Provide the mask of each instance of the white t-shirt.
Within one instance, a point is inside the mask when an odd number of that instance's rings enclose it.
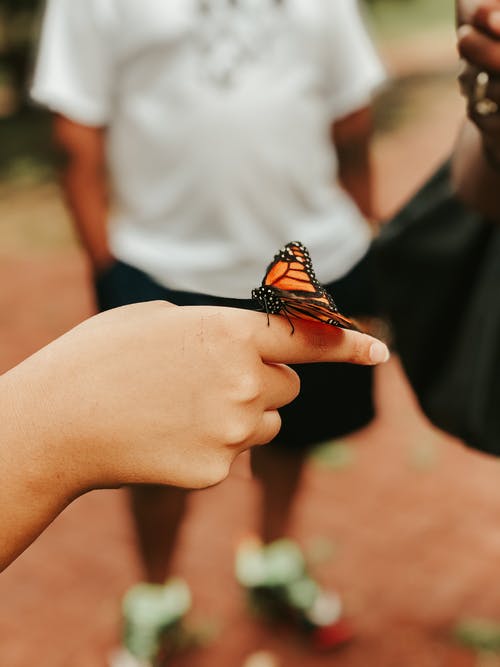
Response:
[[[359,15],[356,0],[197,0],[48,0],[32,92],[33,99],[81,124],[108,127],[108,154],[114,201],[109,223],[111,252],[171,288],[248,299],[251,289],[261,283],[265,268],[277,250],[289,240],[299,240],[309,248],[319,280],[329,282],[345,274],[365,254],[370,238],[369,229],[353,202],[336,183],[337,159],[329,137],[330,123],[367,104],[374,90],[386,77]]]

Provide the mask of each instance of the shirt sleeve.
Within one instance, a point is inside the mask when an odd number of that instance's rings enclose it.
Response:
[[[328,76],[327,87],[330,108],[333,120],[339,119],[369,104],[374,94],[385,82],[387,78],[386,70],[379,57],[363,20],[357,0],[329,0],[329,22],[326,49],[328,62],[327,67]]]
[[[113,95],[113,58],[109,25],[104,19],[103,8],[106,0],[47,0],[31,91],[31,96],[34,101],[68,117],[76,122],[92,126],[99,126],[107,124],[110,114]]]

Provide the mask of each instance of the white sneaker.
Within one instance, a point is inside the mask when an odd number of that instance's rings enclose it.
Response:
[[[150,661],[146,660],[146,661],[138,659],[125,649],[120,649],[111,654],[109,661],[109,667],[151,667]]]

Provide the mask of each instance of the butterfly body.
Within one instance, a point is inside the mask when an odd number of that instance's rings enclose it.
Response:
[[[274,314],[282,314],[289,320],[293,334],[294,328],[291,318],[295,318],[321,322],[343,328],[357,330],[356,324],[340,313],[333,299],[323,287],[316,278],[308,251],[300,242],[291,242],[282,248],[276,255],[267,269],[261,286],[252,290],[252,298],[257,300],[267,315]]]

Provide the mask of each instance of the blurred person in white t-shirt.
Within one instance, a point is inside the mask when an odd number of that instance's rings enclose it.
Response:
[[[372,121],[371,100],[386,76],[362,21],[357,0],[48,0],[32,91],[33,99],[55,112],[55,137],[65,153],[64,190],[94,276],[99,308],[161,298],[180,304],[218,304],[251,308],[250,291],[260,284],[266,267],[278,249],[291,240],[299,240],[309,249],[318,279],[327,286],[342,311],[354,316],[373,315],[369,249],[373,231],[367,221],[374,218],[369,149]],[[262,536],[266,543],[285,535],[290,507],[309,445],[359,429],[372,419],[371,370],[365,367],[316,365],[298,369],[302,380],[302,396],[283,412],[283,428],[274,445],[259,449],[252,463],[263,485]],[[136,487],[130,493],[147,579],[160,582],[167,576],[176,535],[185,510],[185,493],[166,487]]]

